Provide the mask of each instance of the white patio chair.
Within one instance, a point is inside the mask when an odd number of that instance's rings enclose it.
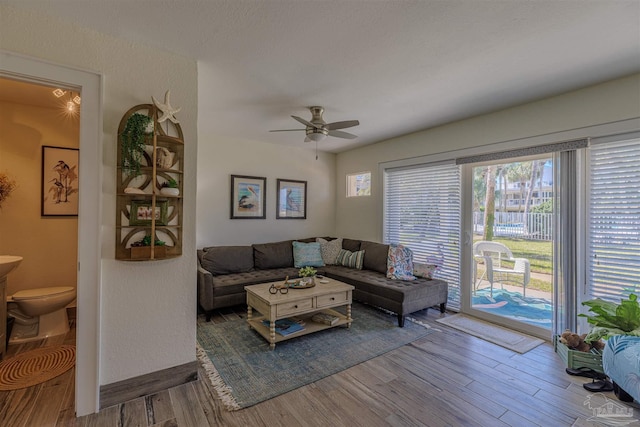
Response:
[[[526,296],[526,287],[530,280],[530,263],[528,259],[522,258],[514,258],[510,249],[501,243],[490,241],[480,241],[473,244],[474,268],[474,295],[479,285],[485,277],[491,286],[491,299],[493,296],[493,286],[497,276],[503,290],[503,285],[502,274],[506,274],[507,281],[510,274],[522,276],[523,284],[523,297]],[[476,280],[477,274],[477,269],[480,262],[484,263],[485,270],[479,280]],[[501,264],[505,261],[515,262],[513,268],[509,268]]]

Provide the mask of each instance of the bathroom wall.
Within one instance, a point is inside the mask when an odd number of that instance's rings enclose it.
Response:
[[[77,286],[77,260],[78,222],[77,217],[41,217],[41,189],[42,145],[78,148],[79,136],[79,120],[77,116],[63,115],[62,110],[0,101],[0,170],[16,181],[17,186],[0,209],[0,254],[24,256],[23,263],[8,277],[7,292],[10,296],[18,290],[52,286]]]

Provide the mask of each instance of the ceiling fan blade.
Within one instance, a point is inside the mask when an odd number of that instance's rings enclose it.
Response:
[[[323,126],[316,124],[312,123],[299,117],[295,116],[292,115],[291,117],[298,121],[306,126],[307,126],[314,128],[319,129]]]
[[[283,130],[271,130],[268,132],[279,132],[296,131],[304,131],[307,129],[285,129]]]
[[[341,138],[349,139],[353,139],[357,138],[357,135],[342,131],[329,131],[328,134],[330,136]]]
[[[343,121],[330,123],[325,125],[326,130],[331,130],[342,129],[356,126],[360,125],[358,120],[350,120],[348,121]]]

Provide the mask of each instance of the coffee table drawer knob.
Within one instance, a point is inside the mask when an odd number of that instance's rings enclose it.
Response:
[[[284,302],[277,305],[276,310],[278,317],[290,315],[298,313],[304,312],[313,308],[313,300],[314,299],[310,298],[289,303]]]
[[[349,299],[347,292],[342,292],[338,293],[323,295],[317,297],[317,307],[329,306],[333,306],[339,303],[346,303]]]

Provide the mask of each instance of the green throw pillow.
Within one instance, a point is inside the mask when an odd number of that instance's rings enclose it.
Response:
[[[343,249],[342,249],[336,259],[336,265],[340,265],[361,270],[363,267],[364,255],[365,251],[363,250],[353,252]]]

